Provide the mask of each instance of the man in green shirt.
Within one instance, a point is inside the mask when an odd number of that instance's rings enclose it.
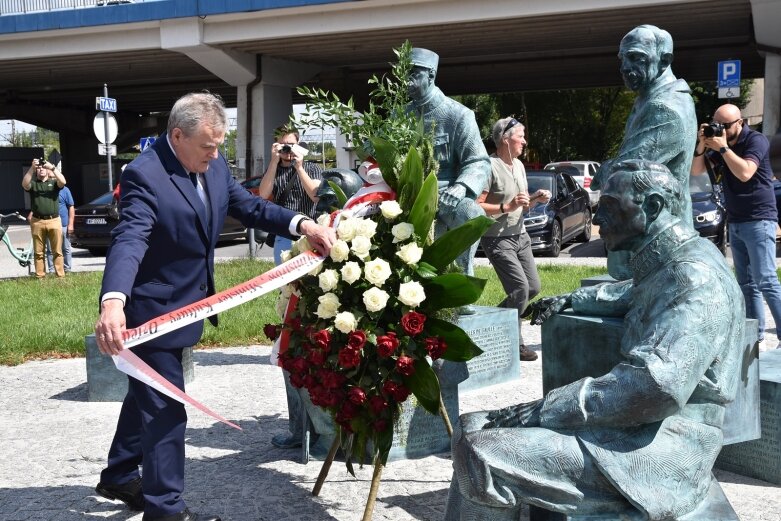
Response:
[[[56,277],[64,277],[64,262],[62,250],[62,226],[59,214],[59,205],[58,198],[60,189],[65,186],[66,181],[61,172],[53,165],[43,159],[34,159],[30,167],[23,177],[22,188],[30,193],[32,215],[30,220],[33,242],[36,277],[41,278],[45,277],[45,246],[47,238],[51,246]]]

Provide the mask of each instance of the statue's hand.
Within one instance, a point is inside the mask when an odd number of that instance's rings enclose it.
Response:
[[[488,413],[488,423],[484,424],[484,429],[496,428],[531,427],[535,427],[540,426],[540,412],[544,404],[544,399],[539,399],[534,401],[512,406]]]
[[[442,192],[439,198],[439,202],[440,206],[448,207],[451,209],[455,208],[458,204],[466,195],[467,190],[465,186],[456,182]]]
[[[530,317],[530,321],[532,325],[540,325],[546,320],[555,314],[560,312],[567,307],[571,306],[572,299],[570,294],[565,294],[551,297],[542,298],[528,305],[526,309],[521,314],[522,318]]]

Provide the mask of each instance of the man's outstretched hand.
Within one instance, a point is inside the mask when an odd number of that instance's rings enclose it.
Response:
[[[555,314],[560,312],[571,305],[571,294],[566,294],[550,297],[542,298],[534,302],[530,303],[521,315],[524,318],[530,318],[531,325],[540,325],[546,320]]]

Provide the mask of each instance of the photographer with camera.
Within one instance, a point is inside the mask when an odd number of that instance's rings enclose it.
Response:
[[[713,122],[700,125],[691,171],[692,175],[702,175],[707,171],[712,173],[714,182],[720,182],[724,191],[729,230],[729,239],[737,280],[745,297],[747,317],[759,319],[759,341],[764,340],[765,316],[762,300],[763,296],[777,325],[781,325],[781,289],[776,270],[776,245],[777,211],[773,186],[773,176],[769,153],[769,142],[766,136],[749,128],[742,119],[739,108],[731,104],[725,104],[718,108],[713,117]]]
[[[317,193],[322,177],[322,171],[318,165],[303,160],[308,150],[299,145],[299,131],[290,125],[283,125],[275,131],[277,141],[272,145],[270,161],[258,189],[260,196],[281,206],[314,218],[315,214],[315,205],[318,200]],[[281,263],[281,252],[291,248],[291,240],[276,235],[274,242],[274,260],[277,265]]]
[[[59,278],[65,277],[62,247],[63,239],[59,205],[59,193],[66,183],[64,176],[55,166],[43,158],[33,159],[30,167],[23,177],[22,188],[30,193],[32,216],[30,221],[33,244],[35,269],[36,275],[39,279],[45,277],[46,273],[45,264],[45,246],[48,239],[52,251],[55,274]]]

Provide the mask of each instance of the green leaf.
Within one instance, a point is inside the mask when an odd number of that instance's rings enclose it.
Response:
[[[438,379],[436,375],[426,359],[417,359],[414,364],[415,372],[412,376],[404,378],[405,383],[423,407],[429,412],[433,414],[438,414],[439,409],[440,389]]]
[[[410,212],[409,221],[413,226],[416,233],[424,245],[428,234],[435,217],[436,217],[438,195],[437,182],[437,177],[433,174],[429,174],[420,189]],[[426,254],[424,251],[424,258]]]
[[[442,235],[430,246],[426,248],[422,256],[421,260],[429,263],[438,269],[442,270],[455,260],[458,256],[481,237],[485,231],[493,225],[494,221],[484,216],[479,216],[470,220],[458,227],[450,230]]]
[[[437,272],[434,267],[427,263],[419,262],[417,265],[416,273],[422,278],[429,279],[433,278],[437,276]]]
[[[448,346],[441,359],[457,362],[464,362],[473,358],[479,355],[483,352],[461,328],[457,325],[447,321],[433,317],[428,317],[425,323],[424,334],[434,337],[442,337]]]
[[[457,273],[448,273],[434,278],[422,281],[426,297],[421,306],[427,311],[430,312],[446,308],[453,308],[473,303],[478,300],[487,281],[483,279],[472,277]]]
[[[346,195],[341,188],[341,187],[332,181],[328,180],[329,185],[336,195],[339,208],[343,208],[347,200],[347,196]]]
[[[373,136],[369,140],[373,149],[372,154],[378,165],[385,181],[394,191],[397,191],[398,183],[395,173],[395,168],[398,151],[394,144],[382,138]]]
[[[403,209],[411,208],[414,203],[423,184],[423,165],[419,154],[415,147],[410,147],[399,176],[399,186],[402,187],[401,193],[398,202]]]
[[[378,453],[377,456],[381,464],[387,464],[387,459],[392,446],[394,430],[392,424],[384,431],[377,434],[376,439]]]

